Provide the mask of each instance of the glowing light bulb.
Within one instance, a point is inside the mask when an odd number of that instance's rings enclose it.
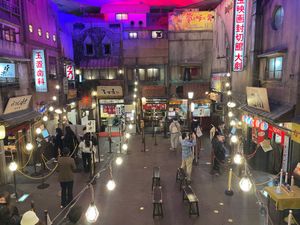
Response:
[[[121,157],[117,157],[116,159],[116,163],[117,165],[121,165],[123,163],[123,159]]]
[[[60,114],[62,114],[62,110],[60,109],[55,109],[55,113]]]
[[[54,109],[54,107],[52,106],[51,107],[50,105],[49,110],[51,113]]]
[[[37,128],[36,131],[37,134],[41,134],[42,131],[41,128]]]
[[[136,81],[135,80],[134,85],[138,85],[138,82]]]
[[[61,86],[57,85],[54,87],[58,90],[61,88],[59,87]]]
[[[210,93],[207,91],[204,93],[207,95]]]
[[[129,124],[128,128],[131,129],[133,129],[133,125],[131,124]]]
[[[54,96],[52,97],[53,101],[56,101],[58,99],[56,98],[58,97]]]
[[[125,136],[128,140],[131,136],[130,133],[126,133]]]
[[[233,159],[234,163],[238,165],[242,164],[243,160],[243,158],[241,154],[239,153],[235,154],[235,155]]]
[[[239,185],[242,191],[247,192],[249,192],[250,191],[252,187],[252,183],[250,179],[248,177],[244,177],[240,180]]]
[[[33,144],[31,143],[27,143],[26,145],[26,149],[27,151],[31,151],[33,148]]]
[[[9,165],[9,170],[13,172],[17,170],[18,166],[16,162],[12,161]]]
[[[97,91],[92,91],[91,95],[92,93],[92,96],[95,96],[93,97],[97,96]]]
[[[233,143],[237,143],[238,141],[238,137],[236,135],[232,135],[231,138],[231,142]]]
[[[228,117],[230,117],[230,118],[234,116],[233,112],[231,111],[228,112]]]
[[[116,184],[114,180],[110,180],[108,181],[106,186],[109,191],[111,191],[115,189],[116,185]]]
[[[135,94],[132,96],[135,98],[138,96]]]
[[[226,88],[230,87],[230,83],[228,82],[226,82],[225,85],[225,87],[228,87]]]
[[[87,221],[87,222],[92,223],[96,222],[98,218],[99,214],[99,212],[95,204],[93,203],[91,203],[88,208],[85,214]]]
[[[47,122],[45,121],[48,121],[48,117],[47,116],[43,116],[42,120],[43,118],[43,121]]]
[[[241,126],[242,124],[241,120],[240,122],[239,120],[238,125]]]
[[[95,108],[96,107],[96,103],[92,103],[92,108]]]
[[[236,121],[235,120],[231,120],[230,122],[230,126],[236,126]]]
[[[122,149],[126,151],[127,149],[128,151],[128,145],[127,144],[123,144],[122,147]]]
[[[236,103],[231,101],[230,100],[227,104],[227,105],[229,108],[233,108],[236,107]]]
[[[136,104],[136,102],[133,102],[134,107]]]
[[[227,77],[231,77],[231,74],[229,73],[226,74]]]
[[[227,94],[228,96],[232,95],[232,92],[229,90],[228,92],[227,90]]]
[[[134,92],[137,92],[137,88],[134,88]]]

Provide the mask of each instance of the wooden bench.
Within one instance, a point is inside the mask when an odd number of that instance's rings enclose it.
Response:
[[[185,172],[182,168],[178,168],[177,170],[176,177],[176,182],[179,182],[180,184],[180,190],[183,188],[181,187],[187,184],[187,177]]]
[[[159,186],[160,186],[160,171],[159,167],[154,167],[153,169],[152,184],[152,191],[154,187]]]
[[[187,185],[183,187],[183,201],[187,200],[189,203],[189,215],[195,215],[199,216],[199,212],[198,201],[197,197],[192,189],[190,185]]]
[[[153,192],[153,219],[155,216],[159,216],[163,217],[163,211],[162,202],[163,204],[162,197],[162,187],[160,186],[155,186]]]

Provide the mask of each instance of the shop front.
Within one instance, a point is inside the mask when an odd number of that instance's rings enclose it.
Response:
[[[143,106],[143,114],[145,129],[150,128],[158,127],[161,129],[163,126],[163,122],[165,118],[167,105],[167,100],[165,99],[146,99],[145,105],[144,103]]]
[[[204,130],[209,130],[211,127],[211,101],[207,99],[204,99],[200,100],[195,100],[191,102],[194,104],[192,111],[193,121],[195,121],[195,120],[200,123],[201,128]]]

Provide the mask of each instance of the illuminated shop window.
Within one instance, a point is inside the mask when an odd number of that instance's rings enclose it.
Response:
[[[53,41],[56,42],[56,35],[53,35]]]
[[[28,28],[30,33],[34,32],[33,31],[33,26],[30,24]]]
[[[283,58],[281,55],[280,57],[276,57],[270,58],[268,60],[268,64],[267,68],[268,76],[269,79],[278,80],[280,80],[282,78]]]
[[[117,13],[116,16],[116,20],[128,20],[128,14],[126,13]]]
[[[138,33],[136,32],[129,32],[129,39],[137,39],[138,37]]]
[[[163,31],[152,31],[151,37],[154,39],[159,39],[163,38]]]
[[[41,28],[38,28],[38,36],[42,37],[40,36],[42,36],[42,32]]]
[[[50,32],[46,32],[46,38],[49,39],[50,38],[49,33]]]

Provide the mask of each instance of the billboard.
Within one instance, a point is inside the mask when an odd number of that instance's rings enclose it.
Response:
[[[223,84],[226,80],[226,74],[228,73],[213,73],[211,79],[211,89],[216,92],[222,92],[224,88],[223,85]]]
[[[246,88],[247,98],[247,102],[248,106],[249,106],[268,112],[270,112],[270,108],[268,98],[267,89],[265,88],[247,87]]]
[[[169,17],[168,30],[171,31],[184,31],[203,30],[211,30],[213,29],[214,17],[214,12],[210,11],[177,11],[169,13]]]
[[[15,64],[11,63],[0,63],[0,79],[3,78],[15,78]]]
[[[45,57],[44,50],[38,49],[40,50],[33,50],[33,58],[32,56],[34,71],[35,82],[36,92],[47,92],[47,79],[46,72]]]

